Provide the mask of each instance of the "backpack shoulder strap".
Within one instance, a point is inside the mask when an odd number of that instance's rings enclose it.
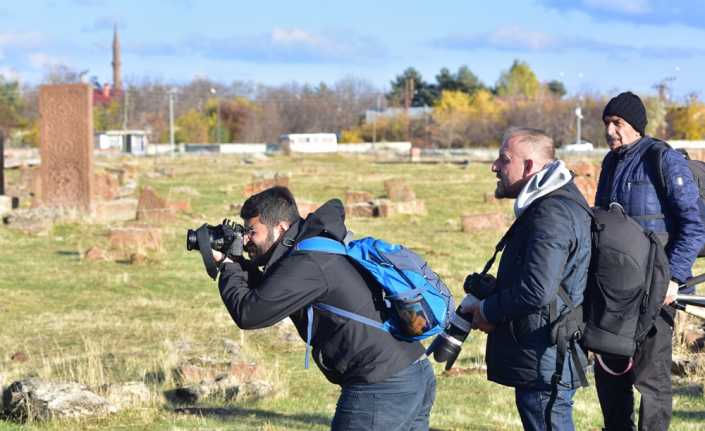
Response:
[[[646,151],[644,156],[648,165],[654,167],[657,175],[657,183],[653,185],[657,188],[657,193],[661,196],[665,196],[666,189],[665,186],[665,179],[663,171],[662,161],[663,153],[670,148],[670,145],[663,141],[656,140]]]
[[[347,250],[344,244],[333,239],[321,236],[316,236],[305,239],[297,243],[294,247],[294,251],[307,251],[320,252],[333,254],[348,255]]]
[[[366,317],[328,304],[320,303],[314,303],[307,306],[307,331],[305,357],[305,363],[304,367],[307,369],[309,365],[309,359],[311,347],[313,319],[313,309],[335,314],[339,316],[357,321],[361,323],[389,333],[390,331],[387,325],[373,320]],[[343,255],[348,256],[346,247],[344,244],[331,238],[320,236],[305,239],[297,243],[294,247],[294,252],[316,252]]]

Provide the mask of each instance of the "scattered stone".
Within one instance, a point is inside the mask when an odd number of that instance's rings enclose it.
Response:
[[[241,352],[241,348],[240,344],[235,341],[230,339],[224,338],[223,341],[223,346],[226,353],[233,356],[237,356],[239,357]]]
[[[106,251],[101,248],[97,246],[91,246],[84,254],[84,259],[92,262],[109,260],[109,257]]]
[[[576,185],[587,201],[590,206],[594,206],[594,201],[597,188],[597,181],[595,178],[587,177],[575,177],[574,181]]]
[[[345,209],[346,217],[373,217],[376,215],[375,210],[375,206],[371,203],[356,203],[358,204],[345,205]]]
[[[258,373],[258,369],[256,364],[237,361],[235,362],[231,362],[229,371],[229,375],[235,378],[240,382],[247,382],[252,380],[254,376]]]
[[[145,264],[149,259],[149,258],[146,253],[142,252],[134,252],[136,253],[131,253],[129,257],[129,263],[132,265],[138,265]]]
[[[20,351],[13,353],[10,358],[12,361],[16,362],[20,362],[20,363],[28,361],[28,357],[26,353],[21,351]]]
[[[302,218],[306,218],[309,214],[315,211],[320,205],[316,203],[305,201],[297,201],[297,205],[299,213]],[[238,208],[238,212],[239,214],[239,210]]]
[[[599,174],[599,170],[598,166],[594,163],[587,161],[581,160],[583,161],[578,161],[569,163],[568,168],[571,171],[578,177],[586,177],[597,181]]]
[[[99,173],[94,175],[94,188],[93,192],[95,197],[99,200],[110,200],[114,199],[119,195],[120,187],[119,180],[113,175],[107,172]]]
[[[28,234],[37,235],[45,235],[50,231],[56,221],[66,218],[70,218],[70,214],[66,211],[60,208],[43,208],[20,209],[15,210],[3,217],[3,221],[9,228],[18,230]]]
[[[77,383],[59,383],[41,380],[36,378],[29,378],[12,383],[3,393],[5,417],[22,422],[36,420],[42,421],[61,418],[77,418],[93,416],[101,416],[116,412],[118,408],[105,399],[92,392],[84,385]]]
[[[220,374],[218,370],[189,364],[182,364],[173,370],[173,377],[176,382],[181,385],[192,383],[201,383],[214,380],[217,375]]]
[[[161,250],[162,237],[160,228],[150,227],[129,227],[125,228],[114,228],[109,231],[109,243],[112,248],[124,250]]]
[[[165,199],[157,195],[155,191],[149,187],[144,187],[140,194],[137,209],[137,219],[141,221],[148,221],[161,224],[174,221],[176,212],[173,208],[171,208]]]
[[[361,191],[347,191],[345,195],[345,206],[351,205],[371,202],[373,199],[371,192]]]
[[[289,176],[276,173],[270,177],[260,178],[253,178],[252,182],[246,185],[244,189],[243,194],[247,197],[265,190],[272,187],[277,186],[289,187]]]
[[[385,190],[388,198],[393,201],[412,201],[416,199],[416,195],[409,185],[405,183],[403,179],[391,179],[384,182]]]
[[[271,396],[275,393],[274,387],[271,383],[259,380],[257,381],[247,382],[239,387],[238,400],[247,401],[252,401],[260,399]]]
[[[110,223],[114,222],[135,220],[137,216],[137,211],[138,203],[137,199],[131,198],[124,198],[107,201],[99,201],[95,203],[94,217],[94,221],[98,223]]]
[[[479,214],[466,214],[461,216],[462,232],[473,232],[487,230],[505,230],[508,226],[508,221],[507,216],[503,213],[483,213]]]
[[[169,208],[177,212],[190,212],[191,210],[191,206],[190,201],[184,200],[181,200],[177,201],[169,201],[168,204]]]
[[[373,201],[375,208],[374,214],[376,216],[386,218],[399,214],[426,215],[426,209],[424,201],[420,200],[403,201],[395,202],[388,199],[377,199]]]
[[[152,399],[151,392],[144,382],[125,382],[127,383],[111,384],[104,388],[105,394],[105,398],[119,409],[121,409],[132,406],[148,404]]]
[[[12,211],[13,207],[13,200],[11,196],[0,195],[0,216],[1,216]]]

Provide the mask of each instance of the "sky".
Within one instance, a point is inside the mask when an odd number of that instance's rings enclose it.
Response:
[[[382,90],[388,90],[391,81],[410,65],[420,71],[426,81],[432,82],[443,66],[453,71],[466,64],[486,85],[494,85],[501,74],[517,59],[528,63],[541,81],[561,80],[571,94],[598,93],[609,95],[624,90],[655,94],[654,86],[666,79],[674,98],[684,98],[693,92],[702,96],[705,84],[705,0],[519,0],[515,1],[445,0],[428,1],[366,0],[227,1],[215,0],[1,0],[0,5],[0,75],[29,84],[39,84],[50,68],[60,64],[98,78],[99,82],[111,82],[111,50],[113,27],[117,26],[121,41],[123,81],[132,82],[147,78],[172,83],[185,83],[196,77],[205,77],[228,84],[236,80],[275,85],[291,82],[330,83],[350,76],[367,80]]]

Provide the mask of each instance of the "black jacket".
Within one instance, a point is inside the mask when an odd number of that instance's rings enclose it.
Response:
[[[306,309],[310,304],[320,302],[353,312],[381,322],[381,289],[375,285],[371,277],[355,266],[345,256],[315,252],[289,252],[298,241],[314,236],[325,235],[342,241],[347,232],[344,222],[344,207],[338,199],[328,202],[306,218],[292,225],[276,247],[263,272],[256,269],[245,270],[241,263],[229,263],[223,266],[219,284],[222,299],[236,324],[243,329],[255,329],[270,326],[288,317],[292,319],[302,339],[306,339],[307,320]],[[313,359],[329,381],[341,385],[379,382],[405,368],[424,353],[421,343],[400,341],[383,331],[336,315],[314,310],[312,345]]]
[[[559,313],[566,312],[566,307],[557,295],[560,286],[566,290],[574,304],[582,304],[591,252],[590,216],[577,203],[565,197],[549,195],[533,203],[518,221],[518,225],[508,242],[501,258],[497,275],[496,293],[486,300],[483,309],[489,321],[497,325],[496,329],[488,335],[486,356],[488,379],[507,386],[531,386],[538,387],[550,385],[552,376],[556,370],[556,346],[550,339],[549,305],[557,299]],[[567,356],[561,373],[563,386],[580,387],[580,381],[575,367],[586,365],[584,353],[578,348],[581,364],[576,364]],[[574,195],[576,199],[585,201],[572,180],[561,188]]]

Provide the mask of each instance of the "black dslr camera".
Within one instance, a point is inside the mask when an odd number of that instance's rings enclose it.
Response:
[[[427,350],[427,355],[433,354],[434,359],[438,362],[446,362],[445,369],[446,371],[451,369],[459,354],[463,343],[467,337],[471,329],[472,321],[472,315],[461,312],[462,302],[452,317],[449,326],[440,334],[436,337]],[[494,290],[496,282],[495,276],[483,273],[474,273],[466,277],[463,287],[467,297],[462,301],[467,304],[469,297],[471,303],[478,302],[490,296]]]
[[[199,250],[204,262],[206,270],[213,280],[217,275],[218,269],[211,250],[216,250],[222,253],[227,257],[233,260],[243,255],[243,237],[245,233],[245,228],[241,225],[224,218],[222,224],[214,226],[206,224],[195,230],[187,229],[186,246],[187,250]]]

